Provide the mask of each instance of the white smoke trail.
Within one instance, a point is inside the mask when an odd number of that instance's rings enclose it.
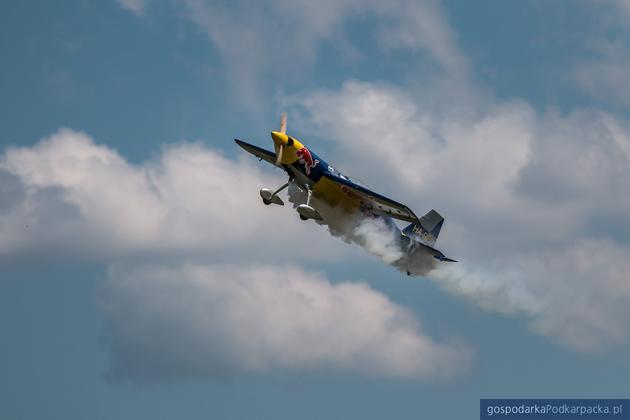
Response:
[[[468,266],[464,263],[450,264],[439,264],[432,256],[420,249],[410,253],[405,243],[401,240],[399,231],[383,218],[371,217],[360,212],[347,212],[340,208],[332,207],[313,196],[311,203],[320,213],[324,219],[316,223],[327,227],[331,234],[349,243],[358,245],[371,254],[378,257],[385,263],[411,275],[426,277],[448,292],[475,303],[486,310],[507,315],[519,313],[534,316],[542,311],[544,304],[527,286],[527,282],[516,272],[496,274],[496,270],[488,272]],[[288,189],[289,200],[295,207],[306,202],[306,193],[292,183]]]
[[[485,310],[500,313],[506,315],[512,315],[518,313],[522,313],[532,316],[539,314],[545,306],[540,297],[533,293],[524,280],[520,272],[503,272],[499,274],[472,268],[461,262],[456,264],[440,265],[430,272],[427,277],[450,293],[460,296],[475,303]]]
[[[395,233],[390,227],[386,225],[382,219],[371,219],[364,216],[359,222],[352,232],[352,234],[361,245],[370,253],[380,257],[386,264],[392,264],[405,256],[399,244]]]
[[[338,207],[333,207],[313,196],[310,204],[322,215],[323,220],[316,223],[327,227],[331,235],[340,238],[346,242],[358,245],[370,254],[378,257],[384,262],[404,272],[408,272],[414,275],[424,275],[431,271],[436,265],[434,259],[426,253],[416,253],[409,255],[406,245],[401,240],[399,232],[394,225],[379,217],[374,217],[358,212],[348,212]],[[292,182],[288,189],[288,197],[294,208],[306,202],[306,193],[294,184]]]
[[[442,264],[421,249],[408,249],[398,230],[383,218],[371,217],[360,212],[349,212],[334,208],[314,197],[311,203],[320,213],[324,220],[318,223],[327,227],[330,233],[348,243],[359,245],[367,252],[380,258],[384,263],[415,276],[423,276],[450,294],[468,301],[484,310],[504,315],[525,317],[534,332],[548,336],[572,348],[583,351],[598,350],[608,342],[621,342],[627,335],[624,320],[628,320],[627,311],[621,309],[616,301],[630,295],[630,288],[622,289],[618,296],[611,296],[606,290],[619,289],[618,284],[626,284],[624,275],[629,269],[621,269],[609,267],[609,261],[597,256],[613,254],[620,261],[630,260],[625,252],[617,251],[606,243],[578,244],[576,248],[557,253],[552,258],[544,255],[525,255],[518,259],[504,262],[486,261],[480,266],[464,262]],[[293,185],[289,189],[289,200],[296,206],[306,202],[306,194]],[[586,265],[574,263],[590,258],[600,262],[596,270],[585,270]],[[594,286],[592,279],[609,270],[608,274]]]

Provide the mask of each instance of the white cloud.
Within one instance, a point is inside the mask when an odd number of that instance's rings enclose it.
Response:
[[[294,267],[244,266],[215,266],[184,264],[179,266],[117,267],[111,268],[100,297],[110,320],[109,338],[112,345],[112,364],[108,374],[115,379],[129,379],[140,382],[166,381],[184,377],[202,377],[257,373],[279,370],[303,372],[324,370],[390,377],[415,378],[442,378],[459,371],[467,365],[470,355],[467,349],[459,344],[440,344],[423,334],[417,321],[409,311],[393,303],[383,295],[360,283],[332,284],[320,275]]]
[[[479,107],[475,115],[452,113],[446,117],[422,107],[409,93],[388,85],[347,81],[340,91],[315,91],[291,100],[304,125],[313,134],[334,141],[339,158],[349,175],[361,177],[379,191],[407,204],[420,214],[434,207],[447,218],[438,246],[455,258],[464,261],[429,276],[450,291],[472,299],[485,309],[530,317],[532,328],[578,349],[595,349],[626,340],[629,332],[622,326],[630,321],[628,283],[620,280],[630,275],[627,216],[630,211],[630,185],[627,181],[630,167],[630,123],[606,113],[590,110],[576,110],[565,115],[553,110],[538,113],[524,102],[516,101]]]
[[[68,256],[83,255],[108,261],[112,257],[137,254],[178,255],[230,258],[245,252],[252,258],[260,257],[282,259],[277,250],[293,246],[295,256],[325,258],[341,251],[326,246],[316,255],[302,243],[305,237],[316,248],[321,241],[329,241],[314,224],[303,223],[289,207],[263,206],[258,193],[260,186],[276,187],[286,180],[282,175],[275,176],[259,170],[263,166],[249,155],[242,160],[232,160],[214,150],[195,143],[181,143],[164,148],[161,157],[143,164],[130,164],[114,150],[96,143],[86,134],[63,129],[32,147],[8,148],[0,158],[0,188],[9,192],[0,209],[0,255],[16,255],[35,252],[62,254]]]
[[[459,345],[441,344],[422,334],[412,314],[363,284],[341,283],[334,286],[321,276],[296,267],[256,265],[255,261],[270,260],[285,265],[289,249],[292,260],[338,258],[343,243],[331,240],[317,224],[301,222],[291,208],[265,207],[256,193],[260,185],[278,185],[281,179],[260,171],[254,159],[232,160],[200,144],[181,143],[164,148],[160,156],[144,164],[130,164],[115,151],[94,141],[84,133],[63,129],[31,147],[8,148],[0,158],[0,256],[29,256],[40,253],[72,258],[95,258],[101,260],[166,261],[161,265],[114,266],[101,292],[111,331],[112,366],[111,375],[141,382],[161,381],[190,376],[207,376],[265,372],[273,370],[306,371],[325,369],[370,375],[417,378],[443,377],[462,369],[470,355]],[[203,263],[180,264],[182,258]]]
[[[366,161],[372,166],[393,176],[411,190],[426,189],[431,185],[443,186],[445,181],[451,181],[449,188],[469,189],[476,179],[483,178],[485,183],[478,183],[475,187],[484,189],[484,194],[496,196],[504,192],[506,177],[513,178],[527,161],[529,143],[528,134],[519,129],[531,119],[533,111],[524,104],[516,102],[492,111],[479,120],[457,120],[453,118],[440,118],[417,107],[411,96],[394,86],[351,81],[344,83],[341,91],[317,91],[297,99],[298,111],[306,110],[305,122],[326,139],[334,139],[345,154],[340,156],[343,160],[356,168],[364,167]],[[460,164],[460,171],[450,174],[448,179],[443,178],[444,167],[455,160]],[[490,156],[486,155],[487,149],[493,149],[495,153]],[[475,197],[482,203],[485,199],[485,195]],[[464,139],[455,144],[453,139]],[[505,140],[505,136],[511,136],[510,141]]]

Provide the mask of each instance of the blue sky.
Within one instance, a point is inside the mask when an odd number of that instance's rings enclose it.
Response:
[[[3,418],[130,418],[476,418],[479,398],[627,398],[630,247],[629,242],[630,106],[630,7],[623,1],[554,2],[350,1],[314,3],[301,1],[207,2],[200,0],[125,0],[94,3],[80,0],[30,5],[11,0],[0,5],[2,68],[0,78],[0,323],[2,333],[0,391]],[[381,249],[345,243],[322,226],[301,222],[290,208],[268,208],[259,203],[258,189],[282,184],[282,174],[236,149],[234,136],[271,149],[269,131],[277,127],[282,110],[289,113],[288,131],[342,170],[422,214],[434,207],[447,218],[438,246],[462,262],[419,277],[406,277],[388,265]]]

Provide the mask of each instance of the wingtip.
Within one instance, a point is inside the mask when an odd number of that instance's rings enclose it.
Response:
[[[458,261],[447,257],[443,255],[439,256],[438,255],[434,255],[434,259],[435,258],[441,262],[458,262]]]
[[[235,143],[239,146],[243,148],[248,144],[244,141],[240,139],[236,138],[234,138]]]

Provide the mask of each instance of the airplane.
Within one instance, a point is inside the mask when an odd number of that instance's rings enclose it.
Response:
[[[398,233],[401,244],[407,251],[407,257],[422,253],[428,254],[441,262],[458,262],[446,256],[434,246],[445,220],[438,212],[433,209],[419,219],[409,207],[366,188],[334,168],[297,139],[286,134],[286,114],[282,113],[279,131],[271,131],[275,153],[238,139],[234,139],[239,146],[256,157],[284,170],[289,178],[287,182],[275,190],[263,188],[259,192],[264,204],[284,205],[283,200],[277,195],[292,183],[307,194],[306,202],[298,205],[296,209],[301,219],[322,221],[324,217],[310,204],[313,196],[333,207],[340,207],[349,213],[359,211],[373,218],[382,218],[384,222]],[[392,219],[410,222],[402,231]],[[407,274],[412,275],[407,268]]]

